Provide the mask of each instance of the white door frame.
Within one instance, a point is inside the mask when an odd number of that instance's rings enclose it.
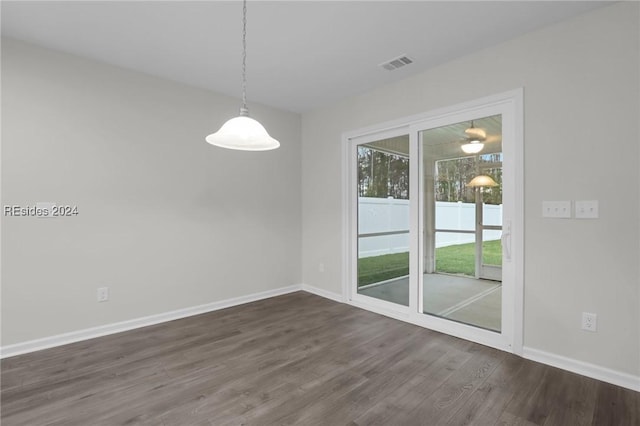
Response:
[[[522,355],[523,338],[524,288],[523,259],[524,236],[523,155],[523,88],[514,90],[349,132],[343,133],[343,281],[342,289],[345,302],[365,309],[492,347]],[[503,174],[503,275],[502,332],[498,333],[422,313],[422,291],[423,250],[419,237],[425,229],[422,222],[423,204],[422,184],[416,185],[419,180],[420,147],[418,141],[419,131],[497,114],[502,114]],[[358,144],[406,134],[410,135],[410,272],[410,305],[407,307],[357,294],[357,248],[357,195],[356,191],[357,171],[352,160]]]

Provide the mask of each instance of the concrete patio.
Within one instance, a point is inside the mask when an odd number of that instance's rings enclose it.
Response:
[[[461,276],[442,274],[424,274],[424,284],[423,301],[424,313],[460,322],[495,331],[500,331],[501,325],[501,282],[484,280]],[[409,277],[395,279],[359,288],[358,293],[391,302],[409,306]]]

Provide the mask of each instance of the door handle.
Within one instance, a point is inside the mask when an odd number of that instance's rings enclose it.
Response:
[[[511,261],[511,222],[508,220],[503,229],[501,240],[503,252],[503,256],[506,261]]]

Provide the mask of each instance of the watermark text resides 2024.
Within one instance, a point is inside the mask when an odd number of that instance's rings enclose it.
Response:
[[[58,205],[51,203],[37,203],[39,204],[29,206],[15,205],[7,205],[3,206],[3,213],[5,217],[36,217],[40,218],[55,217],[70,217],[77,216],[79,212],[77,206],[73,205]]]

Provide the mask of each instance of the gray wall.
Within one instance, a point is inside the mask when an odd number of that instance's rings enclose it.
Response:
[[[217,301],[301,283],[301,225],[300,116],[252,104],[251,111],[282,144],[280,150],[257,153],[225,150],[208,145],[203,138],[238,112],[238,100],[15,41],[2,40],[2,204],[32,205],[41,200],[79,206],[78,217],[49,219],[2,217],[2,345],[6,345]],[[102,286],[110,287],[110,302],[96,303],[96,288]]]
[[[473,54],[398,83],[386,86],[303,116],[303,209],[303,282],[338,294],[341,290],[342,245],[341,228],[341,136],[343,132],[522,87],[525,91],[525,281],[524,346],[634,375],[640,374],[640,275],[639,271],[640,251],[639,104],[639,5],[635,2],[616,4]],[[541,218],[542,200],[586,200],[600,200],[600,220],[550,220]],[[598,333],[580,331],[581,311],[598,313]],[[325,271],[319,272],[319,263],[324,263]]]

